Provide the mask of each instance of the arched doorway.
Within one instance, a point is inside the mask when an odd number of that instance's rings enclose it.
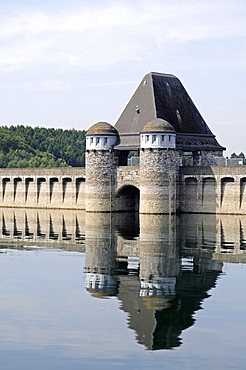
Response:
[[[123,187],[119,189],[116,195],[116,207],[117,211],[121,211],[130,212],[128,211],[134,212],[138,212],[139,210],[139,204],[140,192],[138,188],[132,185],[124,185]]]

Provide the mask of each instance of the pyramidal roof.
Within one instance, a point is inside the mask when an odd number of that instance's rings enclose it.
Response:
[[[177,133],[177,141],[176,145],[178,149],[187,150],[225,150],[218,143],[185,89],[179,79],[174,75],[151,72],[144,77],[116,123],[114,127],[118,130],[120,137],[120,143],[117,149],[127,149],[132,150],[140,148],[139,134],[147,123],[155,119],[160,118],[170,123],[174,128]]]

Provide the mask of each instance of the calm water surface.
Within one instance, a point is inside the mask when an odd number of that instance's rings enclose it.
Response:
[[[244,369],[246,358],[245,343],[246,321],[246,237],[246,218],[241,216],[190,215],[174,216],[155,216],[114,215],[86,214],[82,212],[15,210],[1,209],[0,217],[0,369],[150,369],[154,368],[191,369]]]

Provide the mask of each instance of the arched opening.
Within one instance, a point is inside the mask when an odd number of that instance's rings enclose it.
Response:
[[[72,189],[71,188],[69,189],[69,183],[72,183],[72,179],[68,177],[66,177],[62,179],[62,200],[64,204],[65,198],[68,198],[69,195],[68,194],[70,189],[71,192]]]
[[[117,200],[116,205],[117,211],[130,212],[138,212],[139,210],[139,204],[140,192],[138,188],[134,186],[130,185],[126,185],[119,189],[119,190],[116,195]]]
[[[215,178],[211,177],[207,177],[202,179],[202,200],[203,210],[205,211],[214,213],[216,209],[216,187],[217,187]]]
[[[34,184],[34,179],[29,177],[28,176],[25,180],[25,202],[27,202],[32,195],[32,191],[30,191],[31,185],[32,184]]]
[[[49,183],[49,191],[50,195],[49,193],[50,203],[52,200],[55,186],[55,184],[59,182],[58,178],[57,178],[53,177],[55,178],[50,178]]]
[[[4,201],[5,199],[5,195],[7,191],[6,192],[8,185],[6,184],[10,184],[10,178],[3,178],[2,181],[2,197]]]
[[[18,177],[19,178],[14,178],[14,195],[13,193],[14,197],[14,201],[15,203],[17,191],[18,187],[18,183],[19,185],[22,181],[22,179]]]
[[[197,208],[197,179],[193,177],[189,177],[185,179],[185,199],[186,211],[192,212],[196,212]]]
[[[82,189],[82,188],[85,184],[85,178],[81,177],[77,177],[79,178],[76,178],[76,202],[77,204],[80,197],[81,197]],[[83,194],[82,195],[83,197]]]
[[[43,188],[42,190],[44,183],[45,185],[46,180],[45,178],[41,178],[41,177],[37,179],[37,202],[38,204],[40,199],[40,195],[43,191],[42,192]]]
[[[221,179],[221,207],[223,203],[226,204],[230,204],[231,201],[233,203],[235,199],[234,198],[234,186],[233,188],[234,182],[234,178],[230,177],[225,177]]]
[[[246,178],[244,177],[240,179],[240,207],[242,207],[242,206],[245,201],[246,184]]]

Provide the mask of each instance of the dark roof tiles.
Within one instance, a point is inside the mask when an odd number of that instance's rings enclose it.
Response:
[[[139,148],[139,133],[143,131],[144,126],[153,120],[162,119],[170,123],[176,132],[178,149],[187,150],[218,150],[220,151],[225,149],[218,142],[199,112],[180,81],[175,75],[151,72],[144,77],[116,123],[115,126],[119,133],[120,139],[119,149],[127,148],[131,138],[131,147]],[[192,136],[193,144],[189,144],[189,136]]]

